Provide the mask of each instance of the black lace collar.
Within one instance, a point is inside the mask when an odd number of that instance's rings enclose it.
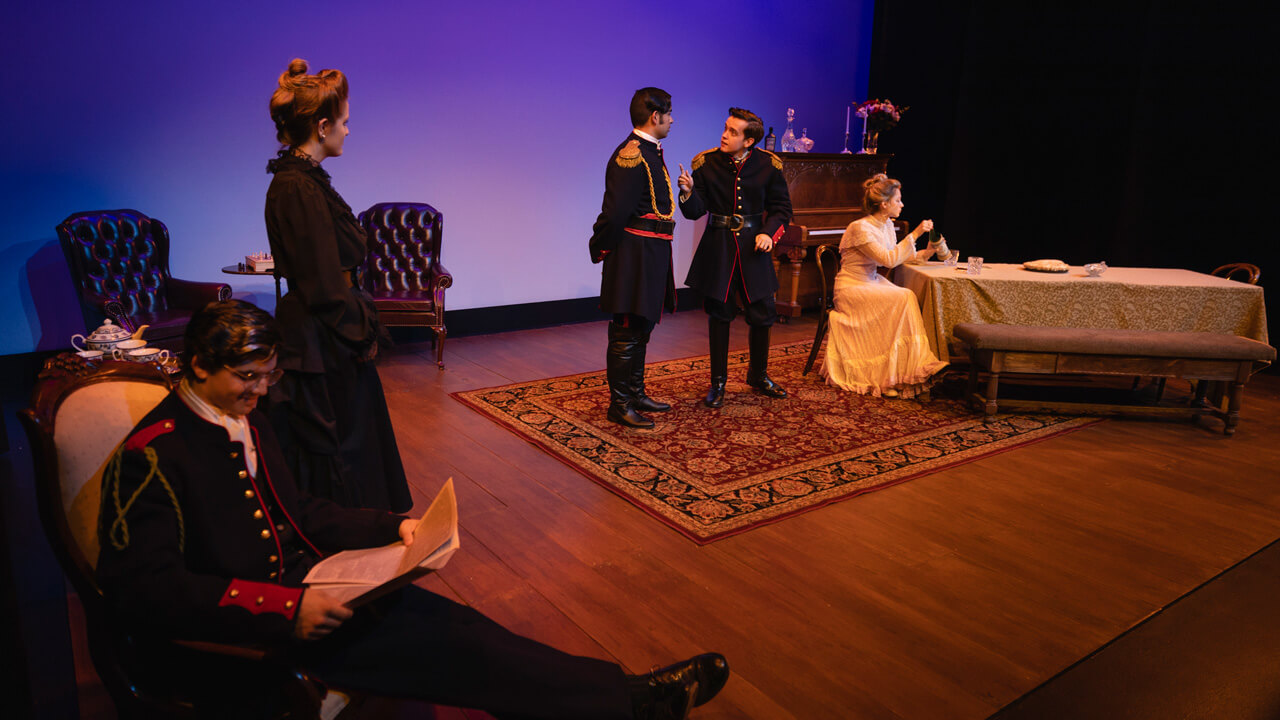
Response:
[[[268,162],[266,170],[269,174],[274,174],[286,169],[294,169],[312,173],[323,179],[327,184],[332,177],[320,165],[312,159],[295,152],[290,148],[282,148],[275,157]]]

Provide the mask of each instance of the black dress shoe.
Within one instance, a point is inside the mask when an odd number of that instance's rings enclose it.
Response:
[[[686,718],[690,710],[711,700],[724,686],[729,678],[730,672],[727,660],[719,653],[705,653],[678,664],[655,670],[647,675],[635,679],[645,679],[647,687],[635,705],[635,720],[681,719]]]
[[[722,407],[725,393],[726,379],[722,378],[713,378],[710,388],[704,402],[705,405],[712,408],[717,408]]]
[[[654,428],[654,422],[640,413],[630,404],[620,406],[611,403],[607,413],[607,419],[615,423],[628,427],[639,429],[650,429]]]
[[[649,397],[641,392],[633,396],[632,401],[632,406],[637,410],[647,412],[666,412],[672,409],[670,405],[653,399]]]
[[[769,378],[767,374],[758,379],[747,378],[747,384],[758,392],[771,398],[783,399],[787,397],[787,392],[779,385]]]

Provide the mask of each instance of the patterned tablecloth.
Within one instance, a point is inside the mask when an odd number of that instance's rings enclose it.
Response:
[[[926,264],[901,266],[893,271],[892,280],[917,294],[931,347],[941,360],[949,361],[953,339],[951,328],[962,322],[1089,328],[1141,329],[1229,333],[1268,343],[1263,288],[1187,270],[1155,268],[1109,268],[1102,277],[1090,278],[1078,265],[1061,274],[1031,272],[1015,264],[985,264],[980,275],[966,275],[964,266],[950,267],[932,261]]]

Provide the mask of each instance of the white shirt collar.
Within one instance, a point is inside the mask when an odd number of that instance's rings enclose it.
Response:
[[[225,429],[231,441],[243,443],[245,450],[245,465],[251,476],[256,475],[257,459],[249,423],[246,417],[226,414],[200,397],[191,386],[189,380],[184,378],[176,390],[180,399],[200,418]]]
[[[655,137],[638,129],[633,129],[634,133],[644,139],[655,144],[661,150],[661,141]]]

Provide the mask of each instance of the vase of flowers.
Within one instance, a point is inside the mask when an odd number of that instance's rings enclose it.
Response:
[[[876,154],[880,136],[883,131],[893,128],[899,122],[902,114],[909,108],[905,106],[896,106],[889,100],[872,99],[859,104],[855,107],[855,114],[863,120],[862,148],[859,154]]]

